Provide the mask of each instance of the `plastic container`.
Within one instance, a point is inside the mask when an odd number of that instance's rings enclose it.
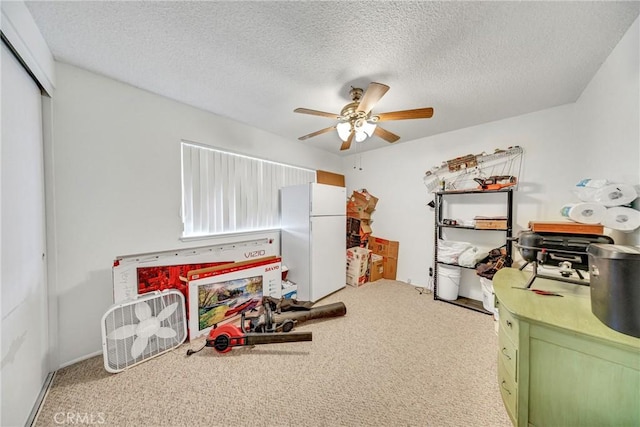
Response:
[[[437,297],[446,300],[456,300],[458,297],[460,278],[461,273],[459,267],[452,266],[440,265],[438,268],[438,276]]]
[[[494,294],[493,281],[483,277],[479,277],[480,281],[483,295],[482,301],[484,309],[492,313],[495,313]]]

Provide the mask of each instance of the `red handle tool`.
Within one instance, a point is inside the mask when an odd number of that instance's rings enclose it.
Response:
[[[516,287],[512,287],[513,289],[517,289],[534,292],[535,293],[539,295],[548,296],[556,296],[563,297],[563,295],[554,292],[541,290],[537,289],[524,288]]]

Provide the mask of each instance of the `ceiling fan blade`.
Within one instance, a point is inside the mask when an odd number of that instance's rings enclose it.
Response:
[[[357,111],[362,112],[368,114],[370,111],[384,95],[389,89],[389,86],[380,83],[372,82],[369,85],[360,102]]]
[[[430,108],[423,108],[383,113],[377,114],[377,121],[404,120],[407,119],[412,119],[431,118],[433,115],[433,108],[429,107]]]
[[[390,143],[394,143],[401,138],[397,135],[387,130],[382,128],[378,125],[374,131],[374,134],[379,137]]]
[[[339,114],[331,113],[315,110],[304,108],[297,108],[293,111],[296,113],[299,113],[313,115],[331,118],[333,119],[337,119],[341,116]]]
[[[348,141],[344,141],[340,149],[341,151],[349,149],[352,142],[354,138],[355,134],[356,133],[352,130],[347,140]]]
[[[316,136],[326,133],[335,129],[336,129],[336,125],[329,127],[303,136],[298,138],[300,140],[305,140],[310,138]]]

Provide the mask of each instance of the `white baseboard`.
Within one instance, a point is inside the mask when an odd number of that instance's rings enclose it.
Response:
[[[86,355],[72,360],[64,363],[57,369],[61,369],[63,368],[74,364],[88,359],[99,355],[102,355],[104,353],[101,351],[97,351],[97,352]]]

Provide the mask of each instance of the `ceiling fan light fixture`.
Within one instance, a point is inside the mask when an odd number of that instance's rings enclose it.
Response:
[[[358,130],[355,134],[355,138],[356,142],[362,142],[367,138],[367,134],[363,131],[362,130]]]
[[[373,134],[377,125],[369,122],[366,119],[362,118],[354,121],[355,138],[356,142],[363,142],[367,137],[371,137]]]
[[[370,138],[373,134],[378,124],[367,121],[363,121],[361,128],[364,133]]]
[[[342,141],[347,141],[351,133],[351,123],[347,121],[337,123],[336,128],[339,136]]]

